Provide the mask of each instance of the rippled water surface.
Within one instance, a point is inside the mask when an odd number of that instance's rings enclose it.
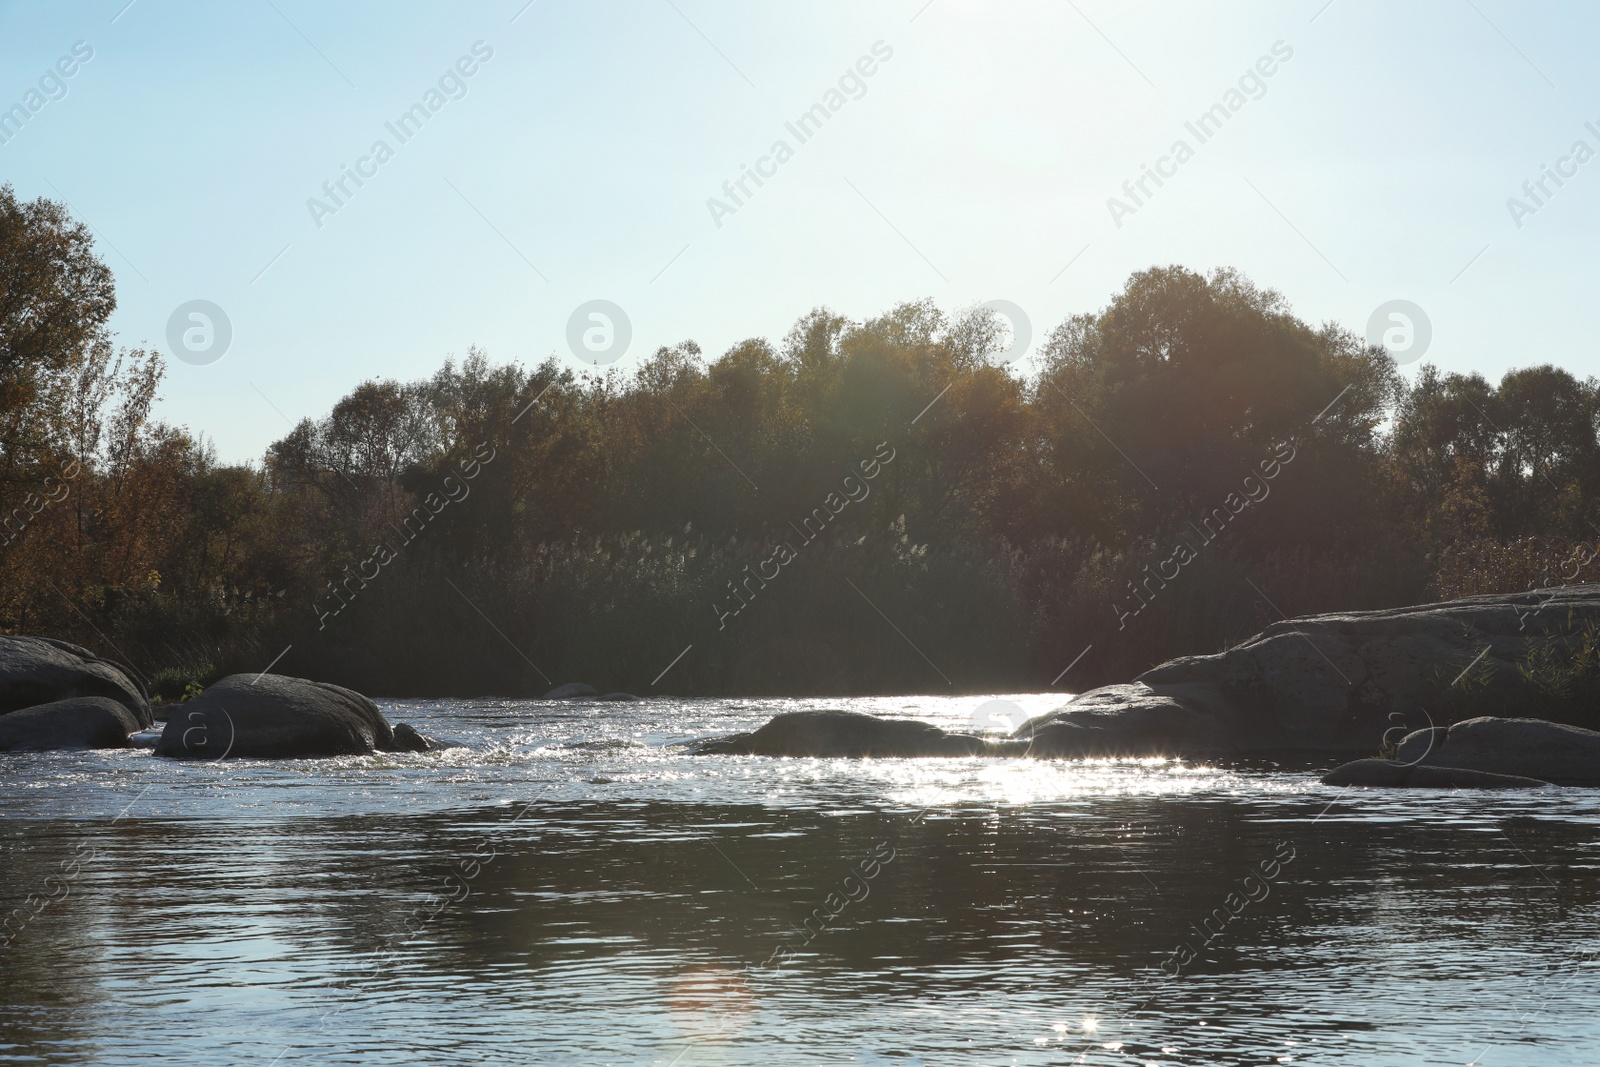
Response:
[[[388,715],[465,747],[427,754],[292,762],[171,763],[140,751],[0,756],[0,1063],[187,1064],[1064,1064],[1600,1064],[1600,790],[1489,793],[1340,790],[1319,785],[1309,764],[987,760],[791,760],[682,756],[670,742],[753,727],[784,709],[837,706],[966,728],[981,699],[899,698],[837,701],[653,701],[631,704],[387,700]],[[1061,702],[1045,695],[1008,698],[1032,713]]]

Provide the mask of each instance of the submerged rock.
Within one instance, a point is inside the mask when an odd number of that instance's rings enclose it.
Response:
[[[418,751],[417,742],[427,742],[406,725],[397,743],[396,732],[370,698],[343,687],[270,673],[256,676],[239,674],[219,680],[196,698],[172,709],[154,754],[181,759],[260,758],[296,758],[369,754],[375,751]]]
[[[105,696],[89,696],[65,699],[37,705],[0,716],[0,751],[42,751],[68,749],[103,749],[128,747],[130,735],[139,729],[141,724],[132,712],[120,702]]]
[[[48,638],[24,636],[0,636],[0,716],[33,706],[79,697],[106,697],[118,702],[132,714],[140,726],[151,726],[147,693],[132,671],[76,645]]]
[[[1006,742],[994,742],[972,735],[954,734],[920,721],[884,719],[860,713],[840,710],[818,710],[780,714],[756,731],[690,744],[689,753],[697,755],[749,755],[819,757],[924,757],[1020,754],[1022,746]]]
[[[598,696],[598,690],[591,686],[584,683],[566,683],[551,690],[544,695],[543,699],[550,700],[560,700],[580,698],[592,698]]]
[[[1550,786],[1549,782],[1535,778],[1458,768],[1426,765],[1412,765],[1396,760],[1369,758],[1343,764],[1323,777],[1322,782],[1327,785],[1423,788],[1480,788],[1484,789],[1535,788]]]

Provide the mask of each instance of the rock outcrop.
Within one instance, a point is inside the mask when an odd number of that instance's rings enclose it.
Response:
[[[118,701],[102,695],[70,698],[36,705],[0,716],[0,752],[122,748],[129,745],[129,735],[142,726],[133,713]]]
[[[1369,758],[1345,763],[1323,777],[1323,784],[1338,786],[1363,786],[1409,788],[1469,788],[1486,789],[1537,788],[1549,786],[1549,782],[1540,779],[1459,768],[1407,764],[1396,760]]]
[[[154,754],[183,759],[262,758],[297,758],[369,754],[375,751],[422,751],[428,742],[408,726],[397,732],[371,700],[357,692],[330,684],[271,674],[257,676],[240,674],[222,678],[193,700],[172,708]]]
[[[1146,671],[1135,683],[1090,691],[1057,710],[1022,725],[1012,737],[1040,739],[1058,723],[1080,728],[1060,735],[1131,754],[1175,755],[1297,750],[1333,754],[1372,754],[1411,730],[1486,714],[1536,714],[1545,700],[1519,669],[1533,652],[1561,657],[1576,633],[1600,625],[1600,585],[1577,585],[1538,593],[1471,597],[1450,602],[1379,611],[1313,616],[1281,622],[1221,654],[1179,658]]]
[[[1026,742],[1025,754],[1043,758],[1109,757],[1211,753],[1225,750],[1225,717],[1196,702],[1185,702],[1168,693],[1157,693],[1149,687],[1137,683],[1108,686],[1086,693],[1058,711],[1030,720],[1012,734],[1017,742]]]
[[[1020,754],[1025,745],[990,741],[973,735],[953,734],[921,721],[884,719],[860,713],[837,710],[818,710],[780,714],[756,731],[690,744],[689,753],[699,755],[744,755],[859,758],[864,757],[921,757]]]
[[[132,671],[76,645],[48,638],[24,636],[0,636],[0,716],[38,705],[79,697],[106,697],[123,705],[143,727],[151,724],[147,693]]]
[[[1536,719],[1481,717],[1461,721],[1449,727],[1417,731],[1407,736],[1396,751],[1395,762],[1419,767],[1452,768],[1532,778],[1559,785],[1600,787],[1600,732]]]

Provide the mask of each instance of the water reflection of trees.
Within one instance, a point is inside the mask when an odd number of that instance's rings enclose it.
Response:
[[[1216,1020],[1206,1039],[1227,1045],[1229,1024],[1255,1040],[1278,1027],[1368,1029],[1406,1020],[1407,1003],[1354,1010],[1374,988],[1408,989],[1425,1002],[1427,982],[1464,979],[1488,960],[1538,952],[1564,929],[1577,930],[1600,898],[1591,824],[1560,819],[1343,821],[1343,806],[1312,822],[1322,804],[1268,810],[1240,804],[1140,798],[1058,806],[848,815],[737,806],[618,803],[536,808],[514,824],[510,808],[423,816],[228,823],[133,821],[114,827],[34,823],[7,853],[6,901],[14,904],[86,836],[103,849],[75,887],[2,951],[3,1037],[25,1048],[51,1047],[55,1062],[88,1062],[105,1033],[104,1007],[132,982],[161,989],[168,1003],[199,996],[192,984],[248,968],[254,989],[237,995],[289,1034],[336,1042],[339,1022],[398,997],[470,998],[496,988],[535,998],[563,975],[625,967],[658,975],[664,990],[707,967],[744,974],[752,990],[813,1003],[1000,995],[1074,1018],[1114,1014],[1154,996],[1150,1019]],[[1281,840],[1295,849],[1265,900],[1250,903],[1207,942],[1196,932]],[[896,851],[868,887],[808,939],[805,922],[882,841]],[[1160,963],[1185,939],[1203,949],[1181,979],[1163,978]],[[459,897],[410,929],[405,918],[437,892]],[[781,943],[799,946],[777,975],[759,967]]]

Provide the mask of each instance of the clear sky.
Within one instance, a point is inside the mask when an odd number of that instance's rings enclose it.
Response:
[[[789,4],[672,0],[326,4],[308,0],[0,2],[0,109],[23,106],[0,131],[0,176],[22,196],[63,199],[94,228],[119,284],[118,338],[167,348],[168,319],[191,299],[215,302],[233,327],[227,354],[205,366],[171,360],[161,416],[214,440],[224,460],[254,459],[298,417],[320,415],[362,378],[420,378],[476,343],[496,361],[558,358],[586,370],[567,347],[568,318],[589,299],[624,308],[634,333],[621,370],[659,346],[694,338],[712,358],[748,336],[780,339],[797,317],[821,303],[858,320],[923,296],[951,310],[998,298],[1022,307],[1038,338],[1068,315],[1100,307],[1132,272],[1155,264],[1232,265],[1285,294],[1301,317],[1361,330],[1386,300],[1413,300],[1433,324],[1428,359],[1450,370],[1500,371],[1541,361],[1599,374],[1591,325],[1600,167],[1573,143],[1600,152],[1599,5],[1498,0],[1211,0],[1207,2],[900,0]],[[797,134],[786,127],[817,104],[827,116]],[[1220,103],[1219,129],[1188,128]],[[389,129],[416,104],[420,128]],[[1169,175],[1132,189],[1148,165]]]

